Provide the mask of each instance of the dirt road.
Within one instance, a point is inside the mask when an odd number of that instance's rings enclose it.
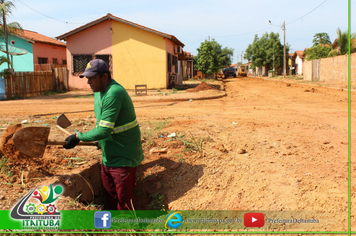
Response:
[[[320,86],[242,77],[225,80],[226,97],[212,100],[204,100],[152,102],[134,100],[135,107],[143,138],[145,153],[145,159],[139,170],[137,186],[137,209],[159,208],[187,210],[226,210],[271,211],[279,218],[292,212],[302,217],[320,219],[320,224],[307,225],[297,229],[305,229],[341,231],[347,230],[348,185],[348,93],[340,89],[333,89]],[[34,124],[34,115],[41,115],[42,122],[54,125],[52,117],[57,113],[65,112],[75,125],[72,129],[87,130],[94,126],[92,97],[72,98],[54,98],[48,97],[15,101],[0,101],[0,125],[5,126],[28,118]],[[100,158],[100,152],[82,148],[70,154],[83,156],[82,152],[89,152],[88,157]],[[277,226],[270,225],[270,229],[295,229],[287,224],[281,224]],[[11,201],[5,199],[2,208],[9,207]],[[59,148],[48,154],[67,152]],[[352,114],[352,125],[355,125],[355,115]],[[356,186],[352,184],[353,200]],[[85,126],[79,126],[80,121],[84,121]],[[354,213],[351,220],[355,226]],[[4,189],[8,185],[0,184]]]

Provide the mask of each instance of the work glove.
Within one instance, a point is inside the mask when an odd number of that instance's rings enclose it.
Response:
[[[96,147],[97,147],[97,150],[101,150],[101,145],[99,141],[96,141],[94,142]]]
[[[80,141],[81,140],[77,139],[76,134],[74,134],[69,136],[65,139],[66,143],[67,144],[63,145],[63,148],[67,149],[71,149],[75,147]]]

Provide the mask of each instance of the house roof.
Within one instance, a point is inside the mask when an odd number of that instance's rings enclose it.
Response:
[[[298,50],[299,51],[295,51],[294,56],[294,57],[299,56],[299,58],[303,59],[304,57],[304,51]]]
[[[178,45],[184,47],[185,45],[175,37],[175,36],[158,31],[132,22],[126,20],[115,16],[109,13],[108,14],[98,19],[88,23],[84,25],[66,33],[56,37],[57,39],[62,40],[66,40],[66,38],[70,36],[86,29],[102,22],[106,20],[115,20],[119,22],[127,24],[141,29],[161,36],[169,39]]]
[[[25,30],[21,30],[23,31],[18,31],[14,33],[14,35],[28,41],[32,43],[41,43],[53,45],[58,46],[66,47],[66,43],[58,41],[58,40],[48,37],[33,31]]]
[[[179,55],[179,59],[186,60],[190,60],[194,58],[193,54],[192,54],[189,52],[183,51],[183,53]]]

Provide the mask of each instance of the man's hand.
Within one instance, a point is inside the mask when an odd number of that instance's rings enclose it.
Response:
[[[100,150],[101,149],[101,145],[99,141],[95,141],[95,145],[97,148],[97,150]]]
[[[63,148],[67,149],[71,149],[75,147],[80,141],[76,136],[76,134],[74,134],[69,136],[64,140],[67,141],[65,145],[63,145]]]

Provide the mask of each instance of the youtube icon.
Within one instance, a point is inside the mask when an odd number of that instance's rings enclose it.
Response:
[[[247,227],[263,227],[264,225],[264,214],[262,213],[245,213],[244,216],[244,226]]]

